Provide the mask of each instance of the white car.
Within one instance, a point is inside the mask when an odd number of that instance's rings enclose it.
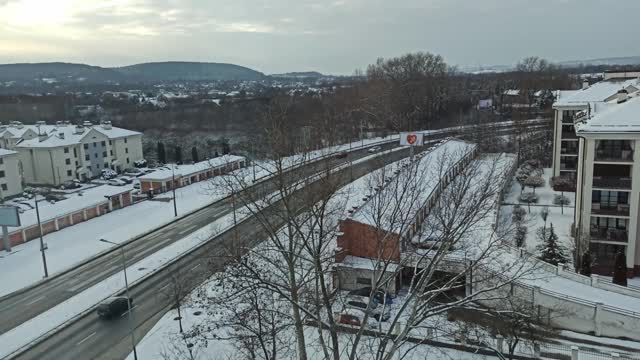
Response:
[[[381,147],[379,146],[375,146],[368,149],[369,154],[370,153],[373,153],[377,152],[381,150]]]
[[[123,186],[127,184],[123,181],[119,179],[111,179],[107,181],[107,184],[113,186]]]

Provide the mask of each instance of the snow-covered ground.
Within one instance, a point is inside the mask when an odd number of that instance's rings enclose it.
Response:
[[[527,215],[523,223],[528,229],[524,247],[527,251],[533,254],[537,253],[537,247],[540,243],[540,239],[536,236],[537,230],[543,227],[545,223],[540,214],[543,209],[547,208],[549,211],[546,224],[547,228],[552,224],[560,242],[568,251],[568,256],[574,246],[571,234],[571,224],[573,223],[574,209],[574,193],[565,192],[564,195],[571,203],[563,207],[558,206],[553,204],[554,196],[563,194],[560,192],[554,191],[550,184],[550,179],[552,175],[552,169],[545,167],[543,177],[545,181],[544,186],[535,189],[535,193],[538,197],[538,202],[529,206],[525,203],[519,201],[521,190],[520,184],[513,177],[510,189],[503,200],[503,204],[501,208],[501,216],[504,221],[511,219],[514,206],[508,204],[519,204],[523,209],[527,210]],[[532,188],[526,188],[523,192],[531,192]]]

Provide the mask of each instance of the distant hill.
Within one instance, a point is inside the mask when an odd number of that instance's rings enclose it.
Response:
[[[321,73],[314,71],[308,71],[306,72],[290,72],[279,74],[274,74],[270,75],[273,77],[280,78],[321,78],[325,76]]]
[[[580,65],[591,66],[598,66],[609,65],[613,66],[630,65],[640,65],[640,56],[630,56],[628,57],[619,57],[605,58],[585,60],[579,60],[565,61],[557,63],[559,65],[563,67],[575,67]]]
[[[264,74],[248,68],[231,64],[187,62],[165,62],[140,64],[116,68],[109,68],[80,64],[55,62],[51,63],[31,63],[9,64],[0,65],[0,82],[44,83],[48,84],[67,83],[101,84],[114,83],[133,83],[143,81],[153,82],[176,81],[185,80],[189,81],[210,80],[259,80],[265,78]]]
[[[259,80],[265,77],[263,73],[244,67],[232,64],[216,63],[184,62],[156,62],[152,63],[146,63],[111,69],[129,77],[151,81],[170,81],[185,80],[189,81],[212,80]]]
[[[110,69],[82,64],[55,62],[51,63],[28,63],[8,64],[0,65],[0,81],[40,81],[49,83],[62,82],[78,81],[90,83],[100,83],[112,81],[121,81],[125,79],[123,75]]]

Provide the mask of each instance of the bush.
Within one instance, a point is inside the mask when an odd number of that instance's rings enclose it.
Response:
[[[518,205],[517,205],[513,207],[512,215],[513,213],[513,221],[518,222],[519,222],[523,221],[525,216],[526,216],[526,210]]]
[[[575,180],[572,179],[568,177],[562,176],[558,176],[556,177],[552,177],[550,181],[550,185],[552,186],[555,191],[559,191],[574,192],[576,187],[576,185]]]
[[[538,199],[538,197],[535,193],[531,192],[525,192],[520,195],[519,198],[520,201],[526,203],[537,203]]]
[[[570,203],[570,199],[567,197],[563,195],[555,195],[554,198],[553,203],[556,205],[569,205]]]
[[[526,238],[527,231],[527,227],[525,226],[517,226],[516,229],[514,240],[515,240],[515,244],[517,247],[521,247],[524,245]]]
[[[524,181],[524,185],[530,187],[534,188],[543,186],[545,183],[545,181],[543,177],[536,175],[531,175]]]

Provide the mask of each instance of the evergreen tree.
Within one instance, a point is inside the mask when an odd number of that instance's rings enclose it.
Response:
[[[613,283],[622,286],[627,286],[627,276],[626,257],[625,252],[621,250],[616,254],[615,263],[615,267],[613,277]]]
[[[580,270],[580,274],[586,276],[591,276],[592,270],[591,268],[592,264],[592,258],[589,250],[583,254],[581,264]]]
[[[192,161],[195,163],[199,162],[197,149],[194,145],[192,148]]]
[[[176,164],[182,164],[182,153],[181,148],[180,146],[176,146],[175,149],[175,160]]]
[[[166,163],[166,156],[165,147],[163,143],[162,142],[158,142],[157,147],[157,151],[158,161],[163,164]]]
[[[216,150],[214,154],[214,158],[216,158],[220,156],[217,150]]]
[[[564,248],[558,241],[558,237],[554,231],[552,222],[547,232],[545,229],[540,229],[539,233],[539,237],[542,241],[538,248],[539,254],[538,258],[544,261],[553,265],[557,265],[560,263],[567,263],[567,256]]]

